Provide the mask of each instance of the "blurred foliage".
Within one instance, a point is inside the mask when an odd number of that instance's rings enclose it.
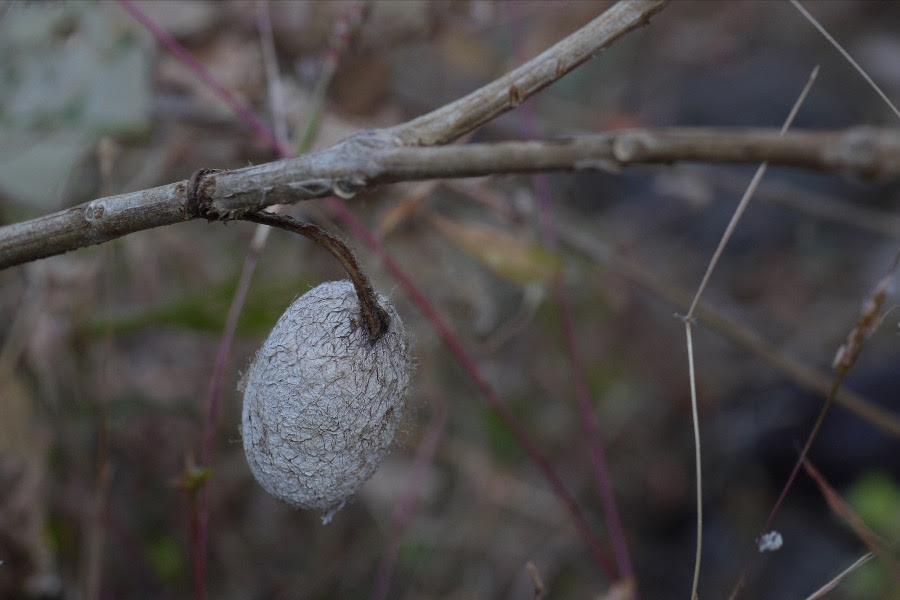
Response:
[[[880,472],[870,472],[861,476],[849,492],[847,496],[848,501],[859,515],[874,531],[878,532],[889,543],[900,544],[900,483],[893,477],[886,473]]]
[[[14,198],[44,210],[57,206],[67,181],[73,180],[73,170],[105,135],[130,136],[146,132],[150,123],[150,62],[133,31],[117,26],[101,2],[14,3],[9,6],[0,22],[0,134],[4,141],[0,146],[0,188]]]
[[[209,596],[216,598],[366,597],[385,547],[396,540],[401,550],[389,597],[522,598],[534,595],[524,564],[534,562],[552,597],[603,598],[610,586],[516,439],[371,252],[359,252],[379,290],[393,298],[416,341],[419,369],[404,438],[373,479],[327,528],[316,513],[290,510],[264,495],[246,468],[238,430],[241,398],[233,385],[254,346],[304,288],[341,275],[331,256],[281,233],[270,237],[244,305],[225,383],[213,464],[187,468],[202,442],[213,361],[247,250],[250,227],[212,227],[199,222],[123,237],[111,252],[84,250],[0,273],[0,511],[0,554],[26,557],[0,573],[0,596],[56,574],[65,593],[40,597],[81,597],[87,538],[106,534],[102,597],[184,598],[191,594],[190,506],[182,487],[210,486]],[[596,259],[567,250],[551,253],[538,241],[540,201],[528,177],[505,176],[450,183],[397,184],[362,194],[349,204],[438,310],[548,458],[602,537],[602,514],[580,430],[562,309],[552,290],[559,279],[570,293],[574,324],[643,598],[684,597],[689,586],[694,544],[693,470],[683,329],[672,306]],[[114,194],[184,179],[197,168],[236,168],[275,157],[206,86],[112,2],[11,2],[0,20],[0,205],[4,219],[75,203],[103,188]],[[481,128],[472,140],[514,139],[536,130],[549,137],[625,127],[779,125],[814,64],[824,65],[797,125],[822,128],[888,122],[857,74],[785,2],[672,2],[653,21],[511,113]],[[843,178],[771,168],[708,288],[706,301],[808,365],[827,365],[858,312],[859,299],[895,256],[897,238],[842,222],[857,207],[896,212],[900,198],[896,184],[870,185]],[[473,90],[594,18],[606,4],[589,2],[470,2],[372,2],[359,36],[339,59],[315,147],[322,148],[360,129],[405,121]],[[806,430],[804,397],[776,369],[698,322],[696,336],[709,527],[700,596],[727,596],[758,527]],[[668,165],[619,173],[579,171],[549,178],[559,231],[595,241],[688,294],[693,291],[749,176],[747,168]],[[258,1],[139,3],[217,78],[267,121],[281,120],[295,140],[306,126],[334,25],[348,6],[341,2],[269,2],[280,78],[270,82],[260,48]],[[765,565],[755,564],[745,598],[797,599],[822,584],[858,557],[860,544],[837,519],[798,494],[801,512],[778,515],[785,530],[800,531]],[[812,6],[891,94],[900,93],[900,3],[828,2]],[[873,460],[898,461],[855,451],[871,442],[868,423],[846,432],[832,462],[817,463],[826,478],[842,468],[853,487],[838,487],[879,535],[897,540],[900,493],[895,472],[871,473]],[[409,526],[398,532],[391,521],[437,396],[450,407],[449,425],[425,474]],[[882,567],[874,561],[832,594],[836,599],[892,599]],[[790,438],[786,466],[757,456],[773,430]],[[876,378],[889,406],[896,409],[897,363],[887,361]],[[341,235],[321,202],[290,208]],[[896,336],[886,330],[866,348],[865,358],[897,352]],[[98,165],[100,138],[116,140],[111,176]],[[98,499],[106,502],[108,530],[91,530]],[[805,208],[821,197],[834,207],[828,222]],[[97,475],[106,464],[115,467],[108,489]],[[281,109],[268,101],[278,83],[284,95]]]
[[[91,331],[96,335],[105,334],[109,327],[115,334],[125,334],[149,328],[168,327],[190,331],[219,333],[224,326],[239,276],[235,277],[219,286],[190,291],[158,306],[143,306],[132,313],[99,318],[91,323]],[[237,330],[238,335],[260,335],[269,332],[289,303],[306,289],[304,282],[283,279],[277,282],[267,281],[255,286],[253,293],[249,295],[239,318]]]

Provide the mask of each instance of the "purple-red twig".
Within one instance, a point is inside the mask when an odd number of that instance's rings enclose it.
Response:
[[[527,433],[523,426],[493,389],[478,367],[475,361],[445,323],[438,312],[378,241],[340,199],[326,198],[326,203],[342,222],[349,229],[371,250],[377,253],[388,270],[405,290],[410,299],[431,323],[445,344],[508,427],[544,477],[570,516],[577,530],[610,580],[616,580],[616,570],[603,547],[594,535],[580,508],[550,464]],[[283,156],[288,156],[289,152],[249,109],[223,87],[175,40],[153,22],[128,0],[119,0],[120,4],[198,75],[210,88],[233,108],[238,116],[248,124]],[[200,497],[201,512],[197,532],[204,547],[195,558],[203,564],[195,569],[195,575],[205,576],[206,541],[208,522],[208,498],[205,491]],[[210,406],[210,414],[217,414],[218,410]],[[195,586],[195,595],[202,592],[205,598],[205,587],[198,592]]]
[[[595,482],[602,507],[620,580],[630,580],[634,574],[624,527],[616,501],[598,422],[589,390],[569,293],[560,275],[555,283],[557,299],[561,308],[567,350],[571,361],[577,406],[582,432],[589,449]],[[532,177],[537,194],[540,198],[545,243],[553,252],[558,250],[550,193],[545,175],[536,175]]]
[[[403,534],[414,513],[415,506],[427,468],[433,459],[444,433],[448,417],[448,408],[442,397],[434,403],[435,411],[424,437],[419,446],[405,493],[397,505],[392,516],[392,524],[389,530],[389,536],[375,579],[371,596],[372,600],[383,600],[387,597]]]
[[[410,299],[432,325],[446,346],[457,359],[472,381],[482,392],[488,402],[505,423],[529,457],[550,485],[552,490],[569,514],[577,530],[584,540],[598,564],[604,569],[606,576],[612,580],[616,579],[616,571],[604,548],[592,532],[590,526],[576,502],[545,456],[540,451],[521,423],[497,394],[478,367],[476,362],[453,333],[435,308],[372,234],[368,231],[343,202],[336,198],[327,198],[326,202],[344,224],[349,229],[372,251],[377,253],[385,266],[404,289]]]
[[[624,528],[616,501],[597,419],[592,403],[586,376],[569,293],[561,276],[555,280],[555,291],[561,310],[567,351],[570,357],[577,405],[582,432],[589,449],[595,480],[603,510],[619,577],[626,580],[633,578],[633,569]],[[533,186],[540,201],[541,230],[545,246],[552,252],[559,253],[557,229],[550,190],[546,174],[532,175]],[[536,117],[534,100],[529,98],[519,109],[522,113],[526,137],[537,138],[540,133]],[[513,26],[516,52],[520,54],[523,48],[519,27]],[[514,23],[519,24],[519,20],[515,18]],[[518,4],[510,4],[515,9]]]
[[[276,137],[264,123],[256,117],[254,113],[226,88],[220,84],[204,66],[183,46],[142,11],[130,0],[118,0],[119,5],[123,7],[134,19],[140,23],[164,46],[181,61],[193,71],[195,75],[221,99],[226,102],[239,117],[245,123],[283,157],[291,156],[290,150],[278,141]]]

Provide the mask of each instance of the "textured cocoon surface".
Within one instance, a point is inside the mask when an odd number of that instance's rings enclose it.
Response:
[[[254,359],[246,376],[242,420],[242,435],[246,457],[255,478],[273,497],[299,508],[335,509],[356,492],[375,470],[392,443],[402,413],[412,371],[409,344],[396,311],[381,294],[378,301],[391,317],[390,329],[372,346],[364,327],[354,286],[348,281],[322,283],[293,302],[279,320]]]

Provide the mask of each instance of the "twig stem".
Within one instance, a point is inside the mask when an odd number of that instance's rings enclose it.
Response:
[[[243,215],[243,220],[279,228],[305,236],[330,252],[343,266],[355,288],[359,301],[364,326],[369,336],[370,343],[374,344],[390,327],[390,318],[387,312],[379,305],[376,294],[354,254],[342,240],[316,225],[296,220],[291,217],[263,211],[258,211]]]

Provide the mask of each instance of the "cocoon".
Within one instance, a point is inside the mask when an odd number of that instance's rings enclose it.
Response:
[[[279,500],[299,508],[329,509],[326,521],[373,474],[392,443],[402,413],[413,369],[410,346],[397,312],[380,293],[377,300],[390,316],[389,330],[373,345],[363,325],[355,287],[348,281],[322,283],[293,302],[279,320],[253,360],[246,375],[242,416],[242,436],[246,457],[252,473],[263,488]]]

